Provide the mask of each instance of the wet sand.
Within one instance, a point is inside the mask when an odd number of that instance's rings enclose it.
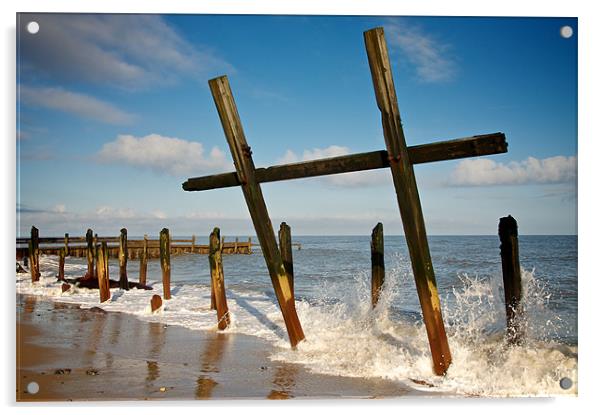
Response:
[[[427,394],[409,389],[398,383],[380,379],[354,378],[314,374],[299,365],[271,361],[268,357],[273,346],[259,338],[243,335],[191,330],[184,328],[142,321],[131,315],[82,309],[74,305],[56,303],[33,296],[17,295],[17,401],[161,400],[226,399],[246,398],[261,399],[320,398],[380,398],[423,395]],[[28,393],[27,387],[32,381],[40,385],[37,394]]]

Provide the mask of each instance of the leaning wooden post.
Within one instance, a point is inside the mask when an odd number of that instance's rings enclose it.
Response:
[[[65,256],[69,256],[69,234],[67,233],[65,233],[64,238],[64,242]]]
[[[31,229],[31,234],[29,244],[30,271],[33,283],[39,281],[41,275],[39,267],[39,230],[33,225]]]
[[[140,255],[140,264],[139,283],[142,285],[146,285],[147,274],[148,252],[148,237],[145,233],[144,237],[142,251]]]
[[[128,258],[127,237],[127,229],[123,227],[120,231],[119,246],[119,275],[120,273],[119,284],[120,288],[125,290],[129,290],[129,285],[127,275],[127,262]]]
[[[409,157],[399,111],[383,28],[376,28],[363,33],[378,107],[381,113],[385,141],[406,240],[412,264],[413,272],[429,341],[435,372],[438,376],[445,374],[452,360],[444,325],[432,262],[429,250],[424,220],[412,164]]]
[[[507,335],[510,342],[517,345],[521,342],[523,334],[521,324],[522,306],[521,302],[522,294],[522,288],[518,241],[518,227],[515,219],[511,215],[499,219],[498,233],[501,244],[500,246],[505,297],[505,302],[507,326]]]
[[[106,242],[102,242],[98,250],[98,258],[97,262],[98,274],[98,282],[99,286],[100,302],[102,303],[110,299],[110,290],[109,275],[108,258],[109,254]]]
[[[289,286],[287,276],[277,244],[275,235],[260,186],[255,176],[255,168],[251,154],[251,150],[247,143],[228,79],[225,75],[208,81],[227,141],[233,157],[238,177],[262,250],[280,308],[282,312],[291,345],[294,347],[305,338],[295,307],[294,299]]]
[[[372,307],[376,307],[379,300],[380,295],[385,278],[384,249],[383,225],[379,222],[372,230],[371,245],[371,266],[372,270],[371,289],[371,295]]]
[[[65,279],[64,275],[65,259],[65,249],[63,248],[59,250],[59,267],[58,280],[60,281],[64,281]]]
[[[289,285],[291,292],[294,298],[294,282],[293,259],[292,251],[291,230],[290,226],[283,222],[282,222],[278,233],[280,254],[286,271]]]
[[[86,278],[94,278],[94,262],[93,239],[93,231],[89,228],[86,233],[87,251],[87,273]]]
[[[215,308],[217,311],[218,329],[223,330],[227,328],[230,324],[229,315],[225,291],[225,287],[222,260],[222,246],[220,243],[220,230],[216,227],[210,235],[209,252],[209,260],[211,276],[212,294],[213,292],[212,300],[215,299]]]
[[[160,258],[162,270],[162,278],[164,295],[164,299],[168,301],[171,297],[170,288],[170,240],[169,231],[167,228],[163,228],[160,233]]]

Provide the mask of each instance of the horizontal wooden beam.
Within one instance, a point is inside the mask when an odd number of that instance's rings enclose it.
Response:
[[[378,151],[349,155],[255,169],[256,180],[261,183],[312,177],[352,172],[386,168],[390,167],[387,150]],[[417,164],[503,153],[507,152],[507,143],[504,133],[495,133],[408,147],[411,164]],[[241,185],[235,172],[202,177],[191,178],[182,184],[183,189],[187,191],[200,191]]]

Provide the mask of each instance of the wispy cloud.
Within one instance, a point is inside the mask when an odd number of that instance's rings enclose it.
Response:
[[[174,81],[183,76],[197,77],[219,69],[232,72],[233,68],[209,49],[203,49],[202,45],[192,45],[160,16],[154,15],[101,15],[79,14],[26,14],[21,28],[20,47],[23,70],[32,71],[38,76],[44,76],[62,80],[91,82],[99,84],[134,89]],[[31,19],[40,23],[40,30],[35,36],[27,33],[25,26]]]
[[[508,163],[499,163],[487,158],[460,161],[452,172],[449,184],[459,186],[517,185],[537,183],[541,184],[554,183],[563,183],[575,181],[577,173],[577,160],[575,156],[558,156],[542,159],[530,157],[522,161],[512,161]]]
[[[136,118],[133,114],[123,111],[108,103],[84,94],[68,91],[62,88],[36,87],[21,85],[18,92],[20,100],[23,104],[51,109],[110,124],[127,124],[132,122]]]
[[[386,184],[390,178],[386,171],[376,171],[367,171],[346,173],[327,176],[322,178],[326,183],[337,186],[346,187],[358,187],[370,185],[375,185]],[[281,164],[285,164],[320,159],[346,155],[351,153],[349,147],[334,145],[324,148],[315,148],[303,151],[302,155],[298,155],[290,149],[277,161]]]
[[[165,173],[176,176],[181,176],[189,174],[198,174],[203,172],[225,170],[232,165],[226,161],[225,155],[218,147],[213,147],[210,152],[206,154],[202,143],[173,137],[168,137],[157,134],[152,134],[142,137],[137,137],[130,135],[120,135],[113,141],[105,143],[97,155],[98,161],[106,163],[119,163],[152,170],[159,173]]]
[[[457,65],[450,53],[451,46],[429,34],[425,33],[421,27],[410,23],[406,20],[390,20],[385,26],[387,39],[393,50],[399,50],[403,55],[404,59],[410,62],[415,68],[418,79],[422,81],[432,83],[448,81],[454,78],[457,73],[458,69]]]

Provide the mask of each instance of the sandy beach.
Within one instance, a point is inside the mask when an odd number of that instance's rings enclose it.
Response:
[[[17,295],[17,401],[158,400],[228,399],[243,398],[258,399],[329,398],[353,397],[362,398],[386,398],[422,394],[426,393],[407,389],[398,383],[385,380],[331,376],[311,373],[300,365],[271,361],[268,356],[272,346],[263,340],[251,336],[194,330],[159,323],[145,322],[127,314],[90,309],[81,309],[77,306],[49,301],[35,296]],[[32,382],[39,383],[39,392],[32,394],[27,392],[27,386]]]

